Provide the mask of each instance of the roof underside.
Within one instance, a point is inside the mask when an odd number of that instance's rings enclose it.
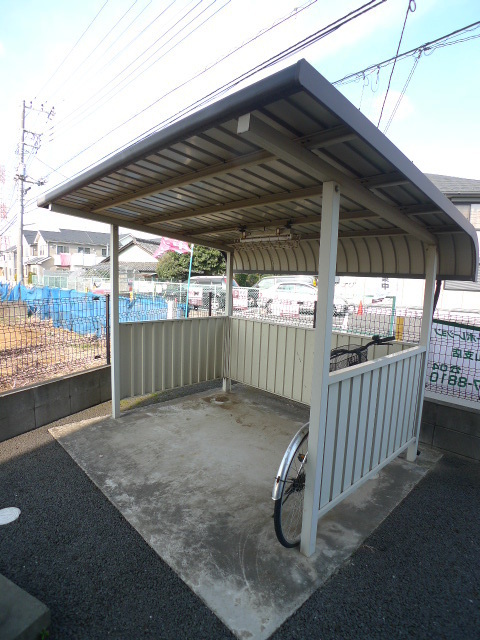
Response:
[[[304,60],[295,65],[234,94],[149,137],[40,198],[38,205],[62,212],[234,252],[235,271],[317,273],[323,182],[334,181],[340,185],[340,217],[337,274],[382,275],[402,277],[424,277],[426,244],[437,244],[440,253],[439,278],[475,279],[478,256],[477,238],[472,226],[413,164],[329,83]]]

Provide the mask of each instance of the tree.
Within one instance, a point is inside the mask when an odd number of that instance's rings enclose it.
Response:
[[[223,255],[220,251],[195,244],[193,253],[192,270],[192,275],[217,275],[225,273],[226,267],[225,259]],[[157,273],[160,281],[186,281],[188,277],[190,254],[178,254],[172,251],[169,251],[159,258],[157,266]]]

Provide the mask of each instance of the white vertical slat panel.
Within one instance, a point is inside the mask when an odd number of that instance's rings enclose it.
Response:
[[[231,351],[230,358],[230,368],[229,377],[232,379],[239,380],[238,373],[238,356],[239,352],[238,345],[238,336],[240,329],[240,322],[236,319],[231,318],[230,323],[231,321],[230,344]]]
[[[379,383],[377,397],[377,407],[375,419],[374,442],[371,461],[369,467],[370,471],[379,463],[384,421],[385,414],[386,394],[388,379],[388,368],[386,367],[379,370]]]
[[[410,404],[409,421],[407,439],[415,437],[416,433],[416,421],[418,408],[419,388],[424,359],[427,355],[425,351],[424,353],[418,354],[415,360],[415,365],[414,376],[411,387],[412,387],[412,396]]]
[[[393,382],[393,399],[391,417],[389,427],[389,437],[386,457],[391,454],[392,454],[395,449],[395,440],[398,423],[399,394],[403,378],[403,370],[404,360],[395,364],[395,372]]]
[[[296,338],[297,332],[296,328],[292,328],[294,331],[285,331],[285,350],[284,373],[283,387],[282,396],[296,399],[293,392],[295,375],[299,374],[295,367],[296,361]]]
[[[390,432],[388,451],[388,456],[395,451],[399,428],[399,415],[401,400],[401,396],[403,388],[404,370],[405,360],[397,363],[395,382],[395,389],[394,402],[392,406],[392,418]]]
[[[275,376],[274,393],[281,396],[284,396],[284,385],[286,370],[286,360],[287,356],[286,351],[286,342],[287,328],[286,326],[278,325],[276,347],[276,357]]]
[[[395,439],[395,446],[394,450],[398,449],[405,441],[404,438],[406,414],[406,409],[407,389],[411,383],[410,373],[411,375],[411,368],[414,363],[414,359],[411,358],[403,362],[402,384],[400,393],[396,436]]]
[[[142,384],[142,394],[151,393],[153,387],[152,372],[153,352],[152,348],[153,342],[153,323],[144,323],[142,329],[142,351],[144,355],[143,359]]]
[[[396,363],[387,365],[387,373],[388,377],[386,391],[386,398],[384,416],[382,428],[382,439],[379,462],[387,457],[392,421],[392,411],[395,395]]]
[[[340,405],[337,417],[337,425],[336,429],[337,433],[335,451],[335,457],[333,473],[332,488],[331,495],[332,499],[338,496],[342,490],[344,462],[345,458],[345,451],[347,432],[347,425],[350,401],[351,380],[347,379],[340,384]]]
[[[314,346],[314,341],[315,335],[313,330],[308,330],[305,335],[306,339],[305,355],[304,359],[303,378],[301,401],[306,404],[310,404],[312,392],[312,376],[313,368]]]
[[[163,328],[163,334],[162,345],[163,353],[159,354],[159,356],[162,360],[162,370],[163,374],[162,385],[162,390],[170,389],[174,387],[174,370],[172,365],[173,361],[173,353],[174,345],[173,347],[174,327],[175,325],[173,321],[167,321]]]
[[[246,341],[247,323],[239,323],[238,342],[237,346],[238,350],[237,359],[237,369],[239,380],[243,382],[245,378],[245,349]]]
[[[416,386],[415,381],[417,376],[418,360],[418,356],[410,359],[409,364],[408,376],[406,382],[406,388],[404,408],[404,419],[402,427],[401,441],[402,443],[407,442],[410,438],[412,419],[412,406],[415,402],[413,394]]]
[[[372,393],[371,383],[372,377],[372,372],[368,372],[362,376],[360,395],[360,404],[358,424],[358,431],[355,456],[355,461],[353,473],[353,482],[357,481],[362,477],[362,473],[368,428],[368,418],[370,394]],[[377,391],[373,390],[375,396]]]
[[[278,333],[278,325],[270,325],[269,328],[268,354],[267,356],[268,366],[266,374],[266,390],[270,392],[275,392],[275,383],[277,367],[277,355]]]
[[[252,331],[252,350],[251,385],[258,388],[260,384],[261,358],[262,354],[262,324],[253,322],[255,323],[250,323]]]
[[[320,509],[331,500],[332,475],[334,460],[335,446],[337,427],[337,418],[339,410],[338,404],[340,384],[333,384],[329,386],[327,413],[327,420],[325,434],[324,451],[322,471],[322,480],[320,492]]]
[[[267,378],[269,366],[268,356],[269,356],[270,327],[271,326],[267,324],[261,324],[260,331],[261,331],[260,340],[260,352],[259,381],[258,386],[262,389],[267,389]]]
[[[306,331],[300,329],[295,331],[294,365],[293,366],[292,395],[292,399],[302,403],[303,397],[303,388],[305,371],[304,370],[305,358],[306,336],[307,336]]]
[[[361,381],[361,375],[358,375],[353,378],[351,388],[347,439],[343,478],[342,491],[348,488],[352,483],[353,470],[355,462],[356,444],[359,426],[359,412]]]
[[[246,384],[252,385],[252,375],[254,355],[253,352],[254,331],[254,327],[252,322],[245,322],[245,341],[244,366],[245,370],[244,371],[243,378]]]
[[[380,370],[377,369],[372,372],[369,396],[369,404],[367,418],[365,445],[363,460],[362,475],[364,475],[369,472],[372,454],[372,450],[374,441],[375,423],[377,413],[379,390],[379,384]]]
[[[162,388],[161,371],[161,360],[159,357],[159,353],[161,353],[162,343],[162,332],[158,324],[159,323],[152,323],[153,330],[152,357],[152,392],[156,391]]]

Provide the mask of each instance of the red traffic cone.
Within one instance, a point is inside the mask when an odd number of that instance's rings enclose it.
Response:
[[[360,303],[358,307],[357,314],[358,315],[363,315],[363,308],[362,301],[360,301]]]

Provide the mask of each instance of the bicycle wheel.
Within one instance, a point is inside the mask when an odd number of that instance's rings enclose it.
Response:
[[[274,524],[276,536],[281,544],[287,548],[291,548],[299,545],[301,532],[305,483],[305,472],[308,449],[308,432],[300,442],[294,453],[284,476],[279,479],[282,484],[279,499],[275,501],[274,510]]]

